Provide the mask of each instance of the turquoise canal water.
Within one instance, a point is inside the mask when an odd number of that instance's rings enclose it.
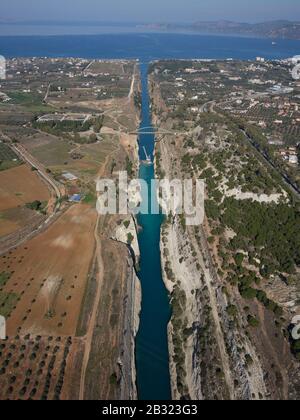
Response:
[[[142,400],[170,400],[171,396],[167,334],[167,325],[171,315],[168,293],[163,282],[161,269],[160,250],[160,229],[163,219],[163,215],[145,215],[139,214],[138,222],[142,229],[139,235],[139,242],[141,255],[139,276],[141,281],[142,291],[142,308],[140,320],[140,326],[136,341],[136,357],[137,379],[138,397]],[[142,86],[142,115],[141,128],[151,127],[151,120],[148,90],[148,64],[141,64]],[[144,146],[148,154],[153,158],[154,144],[154,134],[140,135],[140,160],[145,160]],[[151,196],[150,182],[154,177],[154,166],[140,166],[140,178],[146,181],[149,186],[148,191],[148,202],[156,198]]]

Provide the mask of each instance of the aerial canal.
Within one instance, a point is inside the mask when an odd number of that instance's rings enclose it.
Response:
[[[136,341],[136,363],[138,396],[139,400],[171,400],[167,328],[171,313],[168,294],[163,282],[162,276],[160,254],[160,229],[163,219],[163,215],[139,214],[138,222],[142,229],[139,234],[139,242],[141,255],[139,276],[141,281],[142,291],[142,309],[140,319],[140,326]],[[152,132],[148,128],[152,127],[151,120],[148,87],[148,64],[141,64],[142,90],[141,130],[147,127],[147,132]],[[153,159],[155,137],[154,134],[140,134],[139,161],[145,160],[144,148],[149,156]],[[149,186],[154,176],[154,166],[141,164],[139,177],[147,182]],[[157,199],[151,197],[151,188],[148,188],[148,202],[151,203],[151,199]]]

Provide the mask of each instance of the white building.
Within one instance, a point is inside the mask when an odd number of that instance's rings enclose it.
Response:
[[[300,55],[297,55],[292,58],[291,59],[292,64],[296,64],[295,65],[299,63],[300,63]]]
[[[298,163],[298,157],[295,155],[290,155],[289,158],[289,162],[290,164],[294,164],[297,165]]]

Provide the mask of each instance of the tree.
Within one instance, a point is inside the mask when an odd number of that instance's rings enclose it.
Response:
[[[42,202],[38,200],[36,200],[34,201],[26,204],[26,207],[32,210],[37,211],[41,210],[42,204]]]
[[[248,354],[246,354],[245,357],[245,361],[247,366],[249,366],[253,364],[253,360],[251,356]]]
[[[254,317],[250,315],[248,315],[247,319],[249,326],[254,327],[252,328],[257,328],[260,324],[259,320],[258,320]]]
[[[254,289],[250,287],[246,288],[240,288],[240,292],[242,297],[245,299],[250,300],[255,299],[257,293],[256,289]]]
[[[234,317],[235,318],[237,316],[238,312],[237,307],[234,305],[229,305],[227,308],[227,312],[230,317]]]
[[[123,223],[126,229],[128,229],[129,225],[130,225],[130,221],[128,220],[124,221]]]
[[[92,133],[89,137],[89,142],[92,143],[96,143],[97,141],[97,137],[95,133]]]
[[[127,237],[127,241],[128,245],[131,245],[134,239],[133,235],[130,233],[128,233]]]

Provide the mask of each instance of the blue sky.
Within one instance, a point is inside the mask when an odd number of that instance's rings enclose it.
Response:
[[[300,0],[294,0],[179,0],[1,0],[1,12],[0,19],[32,20],[52,20],[56,19],[71,20],[93,20],[126,22],[131,21],[156,22],[191,22],[199,20],[210,20],[229,19],[241,21],[259,21],[279,19],[287,19],[300,20]]]

